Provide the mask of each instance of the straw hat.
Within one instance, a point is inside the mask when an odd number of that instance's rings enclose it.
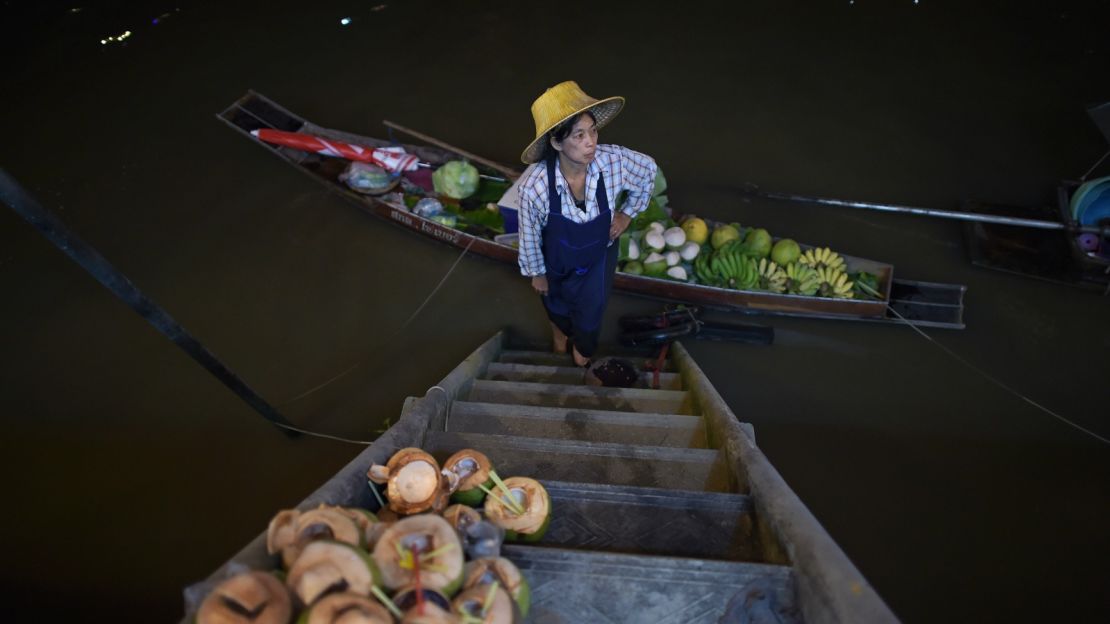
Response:
[[[618,96],[597,100],[584,93],[575,81],[565,81],[548,89],[532,103],[531,110],[536,128],[536,137],[521,154],[522,163],[530,164],[541,159],[544,151],[547,133],[561,123],[583,112],[589,111],[593,113],[598,128],[603,127],[617,115],[624,106],[625,98]]]

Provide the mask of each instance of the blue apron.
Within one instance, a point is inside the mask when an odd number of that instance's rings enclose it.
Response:
[[[549,196],[549,218],[543,232],[543,251],[549,290],[543,301],[549,313],[570,318],[574,331],[593,332],[600,328],[608,297],[615,265],[617,245],[609,246],[609,232],[612,221],[603,176],[599,173],[596,197],[599,207],[599,216],[586,223],[576,223],[561,214],[562,203],[556,187],[554,159],[547,161]]]

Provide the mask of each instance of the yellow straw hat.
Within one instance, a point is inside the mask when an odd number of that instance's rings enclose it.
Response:
[[[536,137],[521,154],[522,163],[530,164],[541,159],[545,148],[547,133],[561,123],[586,111],[592,112],[598,128],[603,127],[617,115],[623,107],[625,102],[624,97],[616,96],[600,100],[595,99],[585,94],[575,81],[565,81],[548,89],[532,103],[531,110],[536,128]]]

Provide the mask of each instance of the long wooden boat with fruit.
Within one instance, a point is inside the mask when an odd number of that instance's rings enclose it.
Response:
[[[619,354],[641,373],[634,387],[587,385],[567,354],[555,354],[514,342],[503,330],[484,342],[422,396],[406,398],[395,423],[321,487],[291,509],[278,509],[257,537],[206,578],[186,589],[184,624],[251,622],[255,624],[494,624],[628,622],[660,624],[821,623],[896,623],[897,617],[758,448],[754,427],[732,411],[680,341],[648,373],[641,353]]]
[[[962,329],[965,286],[895,279],[894,266],[800,243],[781,265],[769,257],[774,241],[763,229],[745,228],[706,219],[680,225],[681,217],[665,206],[665,196],[659,194],[622,240],[622,263],[613,285],[619,291],[671,303],[684,303],[751,314],[765,314],[882,322],[907,322],[927,326]],[[314,125],[259,94],[250,91],[218,115],[222,121],[370,213],[422,235],[498,261],[516,264],[513,182],[521,173],[454,148],[409,144],[348,133]],[[352,160],[336,156],[369,150],[399,147],[419,160],[420,168],[392,179],[372,194],[350,186]],[[471,171],[469,195],[460,200],[438,191],[434,173],[462,157],[468,157],[470,164],[456,167]],[[320,152],[266,142],[258,138],[261,131],[316,136],[329,146]],[[687,240],[674,244],[677,236],[705,241],[694,251]],[[659,249],[651,248],[660,238],[664,241]],[[434,140],[405,129],[427,142]],[[343,146],[347,151],[332,149],[333,145]]]

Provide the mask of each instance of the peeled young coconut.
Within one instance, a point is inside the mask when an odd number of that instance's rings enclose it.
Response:
[[[549,495],[538,481],[525,477],[509,477],[504,483],[517,503],[523,508],[523,513],[519,514],[510,507],[503,491],[499,488],[492,490],[495,495],[487,496],[484,509],[487,520],[506,530],[506,539],[533,542],[542,538],[550,522],[551,504]]]
[[[383,584],[391,590],[413,583],[415,579],[414,558],[419,557],[420,578],[422,587],[441,591],[448,595],[454,594],[461,584],[464,564],[464,554],[459,537],[454,528],[442,517],[426,514],[404,518],[392,525],[380,538],[373,551],[373,557],[382,573]]]
[[[464,449],[455,453],[445,461],[443,466],[445,471],[453,472],[459,476],[459,485],[450,499],[454,502],[474,506],[480,505],[486,494],[479,485],[492,488],[493,482],[489,475],[492,468],[491,463],[486,455],[473,449]]]
[[[433,603],[427,601],[422,609],[413,608],[406,612],[400,624],[461,624],[462,619],[445,609],[444,609]]]
[[[390,526],[396,522],[394,521],[379,521],[379,522],[372,524],[367,530],[365,534],[365,547],[368,551],[372,551],[380,538]]]
[[[490,584],[473,587],[460,593],[453,601],[454,611],[471,617],[485,624],[511,624],[515,621],[514,614],[514,603],[505,590],[498,586]],[[489,600],[492,587],[492,601]]]
[[[309,543],[290,568],[286,581],[287,585],[305,606],[310,606],[329,593],[347,592],[369,597],[371,588],[380,584],[380,574],[375,563],[367,553],[358,547],[341,542],[320,540]]]
[[[464,571],[464,590],[491,584],[496,581],[506,591],[516,604],[521,613],[522,617],[526,617],[530,607],[530,587],[526,579],[516,566],[509,559],[502,557],[491,557],[474,560],[466,564]]]
[[[270,522],[267,531],[267,550],[270,555],[280,553],[285,548],[294,542],[295,534],[295,522],[300,513],[297,509],[286,509],[278,512]]]
[[[387,484],[386,497],[392,510],[400,514],[416,514],[432,508],[442,498],[441,493],[444,478],[436,461],[432,456],[418,448],[411,447],[402,449],[393,455],[385,466],[373,465],[368,472],[369,479],[379,484]]]
[[[420,594],[423,600],[423,605],[418,607],[417,604],[415,587],[410,585],[400,588],[392,600],[403,613],[402,624],[459,624],[461,619],[453,613],[450,599],[439,591],[423,588]]]
[[[282,549],[283,564],[286,568],[290,567],[309,543],[318,540],[333,540],[360,547],[365,545],[364,532],[345,509],[321,504],[318,508],[300,513],[293,522],[293,540]]]
[[[471,507],[463,504],[457,504],[447,507],[443,513],[444,518],[455,530],[461,534],[467,527],[482,520],[480,513]]]
[[[338,507],[337,509],[352,519],[362,534],[362,546],[367,549],[372,548],[372,539],[376,542],[376,537],[380,535],[380,531],[377,525],[381,524],[377,516],[368,510],[352,507]]]
[[[392,614],[380,603],[375,599],[352,593],[335,593],[327,595],[320,599],[298,619],[297,624],[393,624],[394,620]]]
[[[318,508],[301,513],[297,518],[295,524],[295,542],[306,544],[317,539],[329,539],[359,546],[363,545],[363,538],[364,530],[350,511],[345,508],[321,504]]]
[[[196,624],[285,624],[290,621],[292,613],[292,601],[288,591],[276,577],[269,573],[256,571],[235,575],[220,584],[203,600],[196,617]]]
[[[376,514],[380,522],[389,523],[395,522],[401,518],[398,514],[387,506],[378,511]]]

